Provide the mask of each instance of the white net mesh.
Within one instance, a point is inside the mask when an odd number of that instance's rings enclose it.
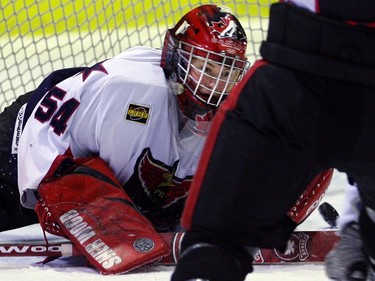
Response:
[[[67,67],[88,66],[98,61],[111,57],[132,46],[139,45],[149,46],[157,48],[161,48],[166,28],[172,27],[181,17],[191,9],[201,4],[207,4],[212,2],[192,0],[134,0],[130,1],[120,0],[77,1],[55,0],[42,1],[24,0],[0,0],[0,110],[9,105],[18,96],[28,91],[34,90],[44,77],[54,70]],[[223,0],[214,2],[215,4],[228,6],[239,19],[244,27],[249,41],[247,54],[251,62],[258,57],[257,52],[261,41],[265,36],[268,25],[268,11],[271,0],[245,0],[235,1]]]

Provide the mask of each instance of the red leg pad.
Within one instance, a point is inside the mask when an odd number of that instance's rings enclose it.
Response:
[[[40,195],[44,210],[48,210],[52,218],[62,231],[73,243],[102,274],[116,274],[126,272],[142,265],[158,260],[170,252],[165,242],[155,230],[148,220],[134,207],[132,202],[115,178],[106,163],[99,158],[93,158],[77,165],[67,173],[56,178],[51,178],[42,182],[38,190]],[[40,213],[40,205],[35,209]],[[45,222],[41,221],[42,227]]]

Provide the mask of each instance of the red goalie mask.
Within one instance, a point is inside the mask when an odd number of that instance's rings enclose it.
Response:
[[[202,5],[189,12],[177,23],[175,27],[167,31],[164,43],[161,66],[178,96],[179,107],[183,114],[190,119],[197,120],[197,116],[212,116],[218,106],[226,97],[230,91],[242,76],[249,65],[246,58],[247,39],[244,30],[236,17],[226,8],[219,7],[215,5]]]

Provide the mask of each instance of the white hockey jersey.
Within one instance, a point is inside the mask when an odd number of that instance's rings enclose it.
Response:
[[[69,148],[74,157],[98,156],[108,163],[114,174],[138,206],[146,212],[158,208],[166,208],[186,196],[192,177],[195,173],[205,137],[187,133],[182,134],[178,127],[179,113],[175,97],[171,91],[160,64],[161,51],[146,47],[134,47],[111,59],[99,63],[59,83],[51,89],[47,93],[34,108],[24,127],[18,146],[18,178],[22,204],[26,207],[33,208],[36,202],[33,195],[57,156],[66,153]]]

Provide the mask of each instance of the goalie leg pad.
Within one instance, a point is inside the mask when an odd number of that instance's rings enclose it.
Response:
[[[102,274],[114,274],[123,273],[166,256],[169,252],[167,244],[155,230],[151,224],[133,205],[131,200],[124,191],[104,161],[99,158],[92,158],[81,164],[67,174],[57,178],[48,179],[42,182],[38,190],[41,198],[41,204],[45,205],[51,215],[63,232],[73,243]]]

